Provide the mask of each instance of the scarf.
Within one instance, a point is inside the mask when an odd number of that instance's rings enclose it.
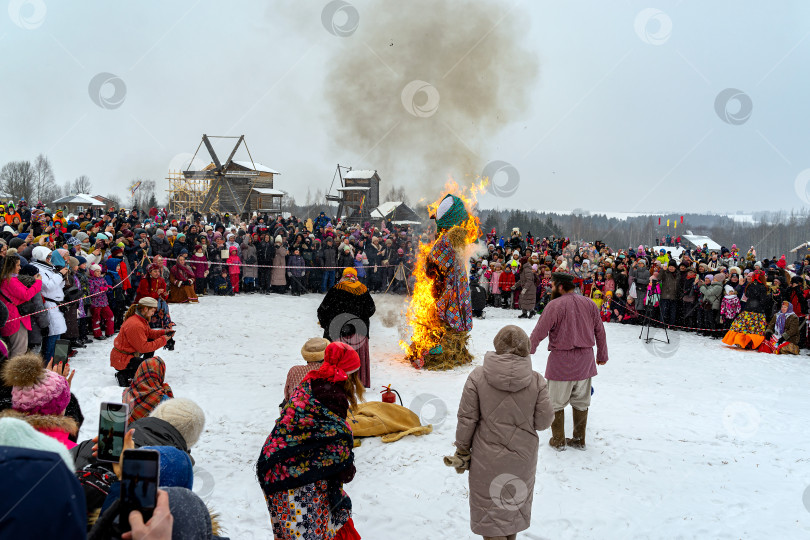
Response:
[[[264,444],[256,465],[257,478],[266,497],[276,492],[299,487],[324,479],[329,479],[353,465],[353,435],[346,419],[341,418],[313,397],[310,380],[305,379],[282,406],[283,412]]]
[[[779,336],[784,334],[786,322],[787,318],[795,314],[792,304],[788,303],[788,309],[786,313],[782,313],[781,310],[777,313],[775,328]]]
[[[129,422],[148,416],[154,408],[167,398],[173,398],[173,394],[170,386],[164,382],[166,365],[160,357],[153,357],[142,361],[130,386],[123,394],[123,402],[130,405],[130,413]]]
[[[368,290],[366,286],[359,281],[356,276],[349,274],[351,275],[344,276],[335,286],[335,288],[349,292],[355,295],[360,295],[366,293]]]

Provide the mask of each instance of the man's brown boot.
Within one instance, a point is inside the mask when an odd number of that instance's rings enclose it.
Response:
[[[555,411],[554,419],[551,426],[552,436],[549,441],[549,445],[559,451],[565,450],[566,442],[564,428],[564,410]]]
[[[576,409],[573,409],[573,419],[574,425],[572,438],[566,439],[567,445],[581,450],[585,450],[585,437],[587,420],[588,410],[580,411]]]

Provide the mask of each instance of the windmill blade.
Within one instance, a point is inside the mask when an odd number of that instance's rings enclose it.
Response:
[[[233,158],[239,147],[242,143],[244,139],[244,135],[241,135],[238,140],[236,144],[228,157],[222,167],[223,170],[227,170]]]
[[[217,173],[221,173],[222,169],[222,165],[219,160],[207,135],[205,133],[203,136],[203,143],[205,144],[208,151],[212,158]]]

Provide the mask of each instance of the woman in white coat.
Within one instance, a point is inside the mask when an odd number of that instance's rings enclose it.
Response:
[[[65,283],[64,278],[68,271],[67,266],[57,270],[51,263],[51,250],[44,246],[37,246],[32,253],[32,264],[39,269],[42,281],[42,287],[41,292],[49,320],[48,337],[44,341],[43,358],[45,362],[51,361],[53,355],[56,342],[67,329],[64,316],[57,305],[64,300],[64,293],[63,288]]]

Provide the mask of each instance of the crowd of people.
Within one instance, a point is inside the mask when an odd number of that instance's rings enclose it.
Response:
[[[789,262],[786,255],[759,258],[753,245],[744,254],[734,245],[710,251],[707,246],[688,248],[681,246],[679,237],[662,238],[662,246],[640,246],[614,250],[598,241],[573,243],[566,238],[533,238],[530,233],[524,237],[515,228],[507,241],[493,230],[487,234],[487,253],[470,259],[470,281],[473,313],[480,318],[487,307],[517,310],[520,318],[531,318],[542,311],[551,297],[551,278],[553,271],[572,275],[577,293],[590,297],[599,308],[603,321],[627,324],[648,324],[699,333],[723,340],[725,344],[767,352],[796,353],[808,344],[810,255]]]
[[[424,237],[390,223],[335,226],[323,213],[313,220],[255,215],[245,220],[222,216],[173,216],[154,209],[146,214],[120,209],[98,214],[51,212],[41,204],[30,210],[22,200],[17,211],[7,203],[0,246],[0,321],[1,325],[0,446],[14,448],[0,455],[1,474],[14,470],[14,484],[1,495],[5,500],[31,489],[34,496],[23,500],[8,529],[21,536],[61,534],[70,538],[116,538],[120,467],[96,458],[98,439],[77,440],[84,416],[70,388],[74,373],[67,362],[52,362],[58,339],[68,339],[73,357],[91,340],[113,339],[109,358],[128,408],[130,425],[123,448],[154,448],[161,454],[161,491],[156,512],[146,523],[137,511],[130,514],[131,538],[171,538],[173,525],[193,532],[193,538],[215,538],[220,530],[216,519],[192,491],[191,450],[203,434],[206,415],[192,400],[174,396],[159,349],[172,349],[174,330],[169,304],[196,302],[203,295],[326,293],[316,315],[325,335],[309,340],[301,351],[307,364],[292,367],[285,383],[281,413],[260,454],[256,468],[276,538],[360,538],[352,523],[350,499],[342,487],[354,477],[353,440],[345,417],[370,385],[368,327],[375,310],[372,294],[410,292],[417,248]],[[468,380],[494,396],[506,386],[536,411],[519,426],[533,450],[513,464],[525,479],[533,478],[537,432],[552,427],[551,446],[584,448],[591,379],[608,358],[602,322],[661,325],[708,334],[734,346],[795,355],[807,342],[809,258],[788,263],[785,256],[759,259],[755,250],[680,248],[677,239],[664,240],[665,246],[613,250],[599,242],[572,242],[565,238],[537,238],[514,229],[507,239],[493,230],[486,234],[486,250],[469,261],[473,314],[483,318],[487,309],[514,310],[516,317],[531,319],[562,295],[530,337],[513,325],[499,333],[483,369]],[[468,466],[487,455],[475,450],[476,422],[491,405],[466,387],[460,407],[456,454],[451,461],[460,473],[469,469],[477,498],[482,492],[481,476]],[[547,335],[555,362],[565,367],[567,339],[588,350],[598,345],[599,355],[583,354],[576,372],[559,371],[545,379],[531,370],[530,354]],[[474,531],[487,537],[528,527],[492,514],[471,497]],[[584,328],[568,312],[580,311],[589,321],[584,335],[554,333],[559,327]],[[562,410],[570,403],[574,410],[574,438],[564,439]],[[35,479],[62,462],[68,467],[38,484]],[[51,500],[52,519],[42,519],[41,500]]]

